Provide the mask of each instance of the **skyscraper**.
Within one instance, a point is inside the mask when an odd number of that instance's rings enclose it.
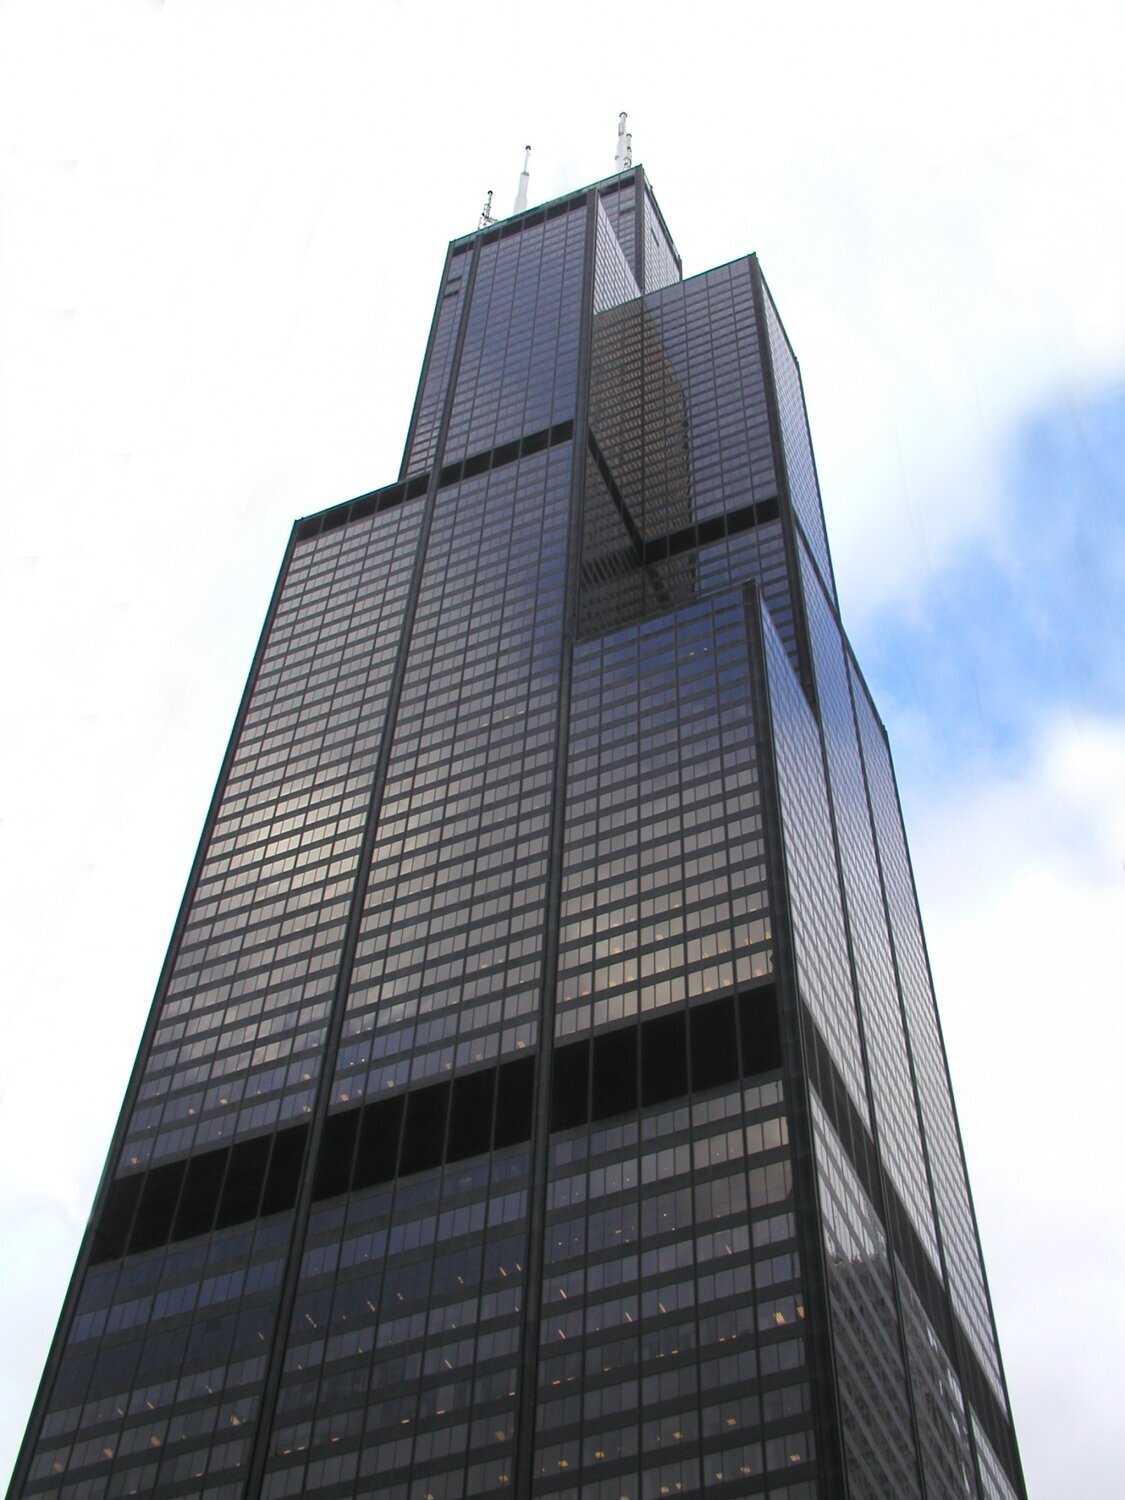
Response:
[[[643,169],[628,171],[450,243],[398,481],[297,523],[292,532],[15,1476],[15,1494],[77,1500],[122,1496],[375,1496],[414,1500],[506,1495],[618,1500],[684,1495],[1012,1500],[1023,1486],[886,735],[842,629],[797,363],[754,256],[687,279]]]

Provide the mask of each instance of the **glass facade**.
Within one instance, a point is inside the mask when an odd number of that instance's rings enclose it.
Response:
[[[852,954],[855,985],[866,1043],[872,1102],[885,1167],[907,1206],[912,1224],[935,1268],[939,1263],[920,1130],[912,1084],[907,1044],[902,1020],[848,676],[845,644],[817,573],[802,542],[799,549],[814,672],[841,875],[841,885]]]
[[[405,603],[418,548],[420,506],[413,501],[294,546],[190,903],[171,973],[165,986],[117,1168],[127,1172],[303,1117],[311,1112],[393,675],[401,641]]]
[[[547,854],[557,729],[567,516],[573,444],[567,443],[438,491],[367,881],[333,1087],[333,1108],[536,1047],[546,910]]]
[[[319,1204],[310,1218],[295,1302],[282,1352],[283,1372],[269,1437],[262,1496],[357,1493],[401,1497],[431,1493],[445,1498],[510,1493],[524,1278],[529,1157],[526,1147],[399,1177],[395,1183],[352,1192],[346,1201]]]
[[[793,1210],[788,1127],[781,1080],[760,1076],[745,1084],[692,1092],[665,1105],[556,1133],[551,1140],[548,1169],[546,1239],[532,1494],[655,1497],[710,1490],[737,1495],[783,1475],[791,1495],[812,1495],[815,1454],[800,1256]]]
[[[735,590],[645,623],[579,644],[574,656],[555,1011],[557,1036],[563,1038],[765,978],[772,972],[771,934],[750,695],[745,607],[742,593]]]
[[[640,166],[450,244],[398,482],[295,525],[15,1475],[13,1494],[65,1500],[141,1495],[227,1500],[264,1496],[646,1500],[683,1495],[1014,1500],[1023,1487],[887,741],[840,622],[798,366],[754,256],[687,278]]]

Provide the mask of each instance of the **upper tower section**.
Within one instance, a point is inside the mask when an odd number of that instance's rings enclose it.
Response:
[[[803,570],[806,556],[831,606],[836,604],[830,557],[798,364],[755,256],[748,255],[683,280],[682,263],[643,167],[632,165],[623,124],[616,173],[575,193],[482,225],[449,245],[400,477],[416,485],[448,485],[573,438],[581,530],[577,631],[582,636],[601,634],[733,586],[756,583],[806,693],[812,685]]]
[[[449,247],[400,475],[405,478],[574,419],[577,397],[578,347],[582,318],[581,286],[587,246],[601,239],[594,303],[599,308],[632,299],[681,279],[681,261],[642,167],[627,169],[574,194],[535,207],[453,241]],[[454,394],[445,432],[440,431],[451,381]]]

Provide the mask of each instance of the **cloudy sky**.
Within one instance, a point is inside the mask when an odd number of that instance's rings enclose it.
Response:
[[[1003,3],[647,6],[411,6],[339,0],[8,0],[0,5],[0,599],[5,647],[0,777],[5,1044],[0,1055],[0,1469],[15,1455],[291,519],[395,477],[446,240],[474,227],[486,188],[507,212],[527,140],[533,144],[532,202],[611,172],[616,113],[624,107],[690,275],[756,248],[801,357],[845,617],[893,738],[1025,1469],[1033,1497],[1117,1497],[1121,1487],[1125,1220],[1118,1155],[1125,864],[1125,212],[1122,208],[1125,22],[1118,3]]]

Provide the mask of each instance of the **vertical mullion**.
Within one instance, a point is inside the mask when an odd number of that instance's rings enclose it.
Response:
[[[513,1494],[531,1496],[536,1412],[536,1382],[542,1313],[542,1293],[556,981],[558,961],[573,649],[577,628],[582,506],[587,439],[597,200],[595,189],[587,195],[577,390],[572,455],[566,585],[556,733],[553,808],[550,834],[539,1030],[533,1103],[526,1290],[520,1348]]]

